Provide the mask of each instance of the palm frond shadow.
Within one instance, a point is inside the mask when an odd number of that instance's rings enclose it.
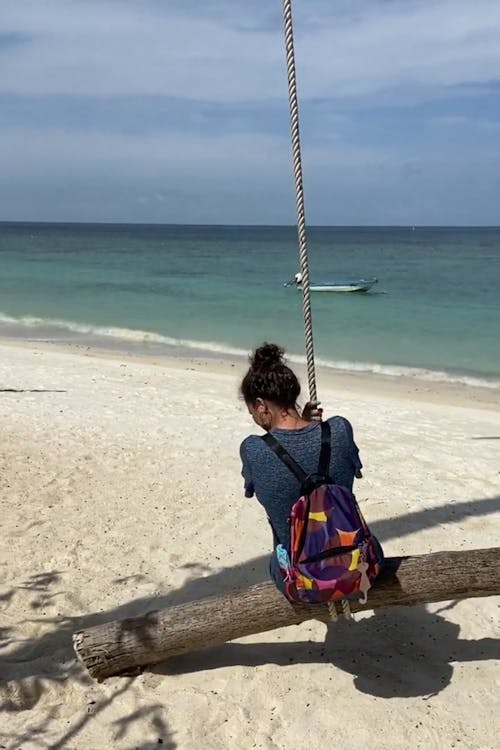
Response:
[[[28,640],[14,649],[10,648],[4,657],[1,652],[16,642],[14,628],[0,628],[0,710],[7,725],[9,713],[32,710],[52,685],[65,684],[70,679],[86,688],[93,687],[92,681],[83,673],[72,652],[69,630],[73,628],[74,618],[65,618],[61,621],[52,621],[56,628],[41,638]],[[90,720],[100,714],[129,689],[134,680],[126,678],[118,689],[107,696],[97,694],[95,700],[87,701],[86,707],[78,711],[71,727],[54,739],[53,728],[58,716],[58,709],[50,708],[42,712],[34,721],[26,721],[21,732],[9,731],[5,734],[0,728],[0,747],[22,747],[29,742],[32,747],[46,748],[50,746],[53,750],[63,750],[68,747],[68,742],[78,736]],[[113,721],[114,741],[124,740],[135,723],[140,722],[141,734],[148,735],[154,734],[156,739],[139,744],[133,743],[134,750],[144,750],[161,745],[169,750],[175,750],[176,743],[165,719],[165,707],[160,704],[151,704],[143,706],[132,714],[127,713]],[[31,592],[35,598],[30,605],[34,610],[45,605],[55,594],[50,592],[50,587],[61,581],[61,573],[57,570],[30,577],[20,585],[2,594],[3,602],[9,602],[19,590]],[[46,624],[48,618],[37,618],[29,621],[34,624],[38,622]]]

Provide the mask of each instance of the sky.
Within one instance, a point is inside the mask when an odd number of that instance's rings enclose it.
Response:
[[[294,224],[295,210],[281,0],[0,0],[0,220],[142,222],[220,224]],[[500,4],[499,0],[293,0],[307,222],[313,225],[500,225]]]

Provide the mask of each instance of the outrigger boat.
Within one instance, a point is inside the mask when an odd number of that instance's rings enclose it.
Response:
[[[310,292],[368,292],[378,281],[377,277],[376,278],[366,279],[328,282],[315,284],[310,284]],[[299,272],[294,278],[284,284],[285,287],[293,286],[299,289],[303,288],[301,282],[302,278]]]

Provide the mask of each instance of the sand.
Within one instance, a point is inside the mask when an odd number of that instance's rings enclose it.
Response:
[[[317,750],[328,747],[357,748],[498,748],[500,628],[499,598],[468,600],[358,616],[355,625],[341,623],[328,629],[315,622],[249,637],[208,651],[176,658],[135,678],[113,678],[100,685],[93,683],[72,655],[71,634],[85,625],[134,614],[265,579],[270,539],[268,524],[257,502],[243,499],[238,453],[239,441],[254,429],[236,394],[242,363],[189,360],[156,361],[33,343],[0,343],[0,389],[42,389],[46,392],[1,392],[0,477],[2,495],[0,569],[0,748],[63,748],[67,750],[178,748]],[[389,554],[495,546],[500,533],[500,392],[406,380],[321,373],[318,387],[327,413],[341,413],[352,421],[366,471],[355,489],[366,516]]]

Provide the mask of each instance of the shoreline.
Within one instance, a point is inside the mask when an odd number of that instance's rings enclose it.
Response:
[[[223,360],[233,362],[246,362],[249,349],[215,340],[203,340],[173,337],[156,331],[123,328],[119,326],[97,325],[29,316],[17,318],[0,313],[0,340],[13,341],[23,341],[83,348],[107,352],[116,352],[146,358],[179,359]],[[500,392],[500,370],[478,371],[458,367],[454,369],[432,364],[409,364],[352,359],[332,359],[316,353],[316,366],[318,370],[335,374],[379,376],[384,379],[404,379],[410,382],[463,386]],[[294,367],[305,366],[305,355],[292,352],[287,348],[288,359]]]
[[[320,396],[322,389],[373,398],[394,398],[409,401],[500,411],[500,390],[458,382],[425,379],[410,375],[394,375],[354,370],[339,370],[319,364],[316,369]],[[150,353],[71,342],[52,341],[5,336],[0,334],[0,348],[4,350],[11,348],[52,352],[78,357],[135,363],[173,370],[204,372],[215,375],[234,376],[236,372],[242,376],[246,367],[246,360],[242,357],[212,354],[214,356],[180,353],[176,354]],[[307,375],[305,365],[291,361],[292,368],[296,370],[302,387],[303,401],[307,400]]]

